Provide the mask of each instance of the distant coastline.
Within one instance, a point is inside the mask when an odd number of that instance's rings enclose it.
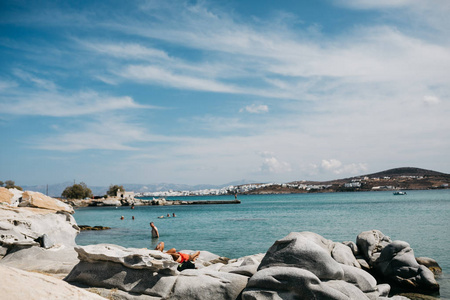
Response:
[[[424,169],[408,167],[397,168],[371,174],[327,181],[294,181],[286,183],[253,183],[249,180],[243,180],[220,186],[206,185],[198,185],[192,186],[180,184],[171,184],[167,183],[155,184],[124,184],[120,183],[127,191],[134,191],[137,197],[169,197],[192,196],[230,195],[239,194],[281,194],[304,193],[331,192],[355,192],[359,191],[408,190],[447,189],[450,183],[450,174],[443,173]],[[30,190],[37,191],[58,198],[66,187],[71,186],[74,182],[67,182],[58,184],[35,186],[21,186],[26,190]],[[88,184],[94,195],[102,196],[106,194],[108,187],[104,186],[92,186]]]
[[[450,174],[417,168],[405,167],[392,169],[376,173],[348,178],[322,182],[316,181],[297,181],[286,183],[259,183],[230,186],[219,189],[209,189],[193,191],[165,191],[141,193],[137,194],[138,197],[162,197],[195,196],[227,195],[274,194],[322,193],[327,192],[348,192],[381,191],[418,190],[443,189],[448,189],[450,182]]]

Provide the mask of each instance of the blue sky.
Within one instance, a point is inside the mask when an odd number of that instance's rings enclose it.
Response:
[[[1,1],[0,10],[0,180],[14,180],[18,185],[48,184],[76,180],[92,185],[106,185],[120,183],[150,183],[221,184],[242,179],[258,182],[285,182],[304,179],[325,180],[370,173],[396,167],[413,166],[450,173],[450,38],[450,2],[446,0],[354,0],[264,1],[76,1]]]

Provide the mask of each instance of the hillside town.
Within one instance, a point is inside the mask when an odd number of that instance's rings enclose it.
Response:
[[[177,191],[171,190],[140,193],[136,194],[137,197],[169,197],[192,196],[228,195],[245,194],[283,194],[306,193],[335,192],[379,191],[419,190],[438,189],[449,189],[450,175],[432,171],[415,168],[397,168],[378,173],[350,178],[322,182],[306,181],[298,181],[287,183],[262,183],[246,184],[234,186],[232,185],[218,189],[207,189],[191,191]]]
[[[444,189],[449,188],[450,176],[445,174],[441,175],[405,175],[383,176],[365,176],[326,182],[317,182],[305,181],[286,183],[275,183],[247,184],[236,186],[231,185],[220,189],[207,189],[191,191],[177,191],[171,190],[165,191],[149,192],[136,194],[137,197],[168,197],[191,196],[227,195],[244,194],[272,194],[295,193],[334,192],[365,191],[390,191],[407,190]]]

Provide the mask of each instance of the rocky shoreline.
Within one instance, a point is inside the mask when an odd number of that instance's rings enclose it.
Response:
[[[8,298],[42,299],[43,294],[48,298],[117,299],[228,299],[232,300],[281,299],[396,299],[416,299],[413,293],[438,293],[439,287],[434,276],[442,271],[437,262],[430,258],[416,258],[408,242],[392,240],[377,229],[360,233],[354,242],[334,242],[312,232],[294,232],[274,242],[267,252],[235,259],[228,259],[200,249],[200,255],[195,264],[197,269],[177,270],[178,265],[170,255],[156,250],[129,248],[108,244],[77,246],[74,240],[80,229],[72,215],[73,207],[39,193],[10,191],[0,187],[0,270],[3,279],[0,288],[0,293]],[[393,290],[408,292],[408,297],[391,294]],[[192,253],[193,249],[180,252]]]

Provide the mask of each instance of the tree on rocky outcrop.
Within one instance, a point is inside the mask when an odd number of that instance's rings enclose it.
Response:
[[[8,189],[11,189],[15,188],[16,189],[21,190],[23,189],[19,186],[16,186],[14,181],[10,180],[8,180],[4,182],[2,181],[0,181],[0,186],[4,187]]]
[[[107,190],[107,195],[113,197],[117,195],[117,191],[120,189],[121,191],[125,192],[125,190],[123,186],[121,185],[122,186],[114,185],[110,185],[108,192]]]
[[[79,183],[81,184],[75,184],[66,188],[63,192],[61,196],[64,198],[71,199],[79,199],[92,198],[93,196],[92,190],[88,188],[84,182]]]

